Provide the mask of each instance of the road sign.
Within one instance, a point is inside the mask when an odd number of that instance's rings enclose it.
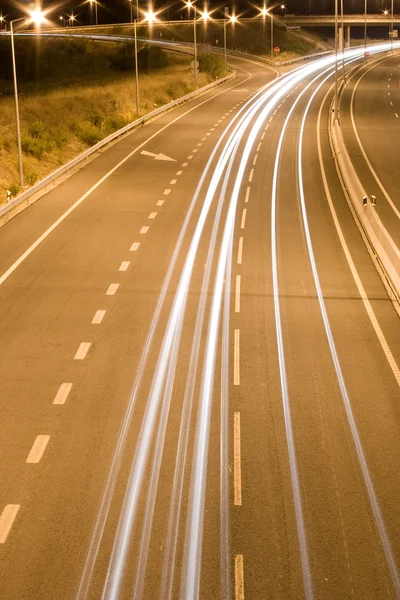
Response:
[[[278,54],[279,52],[280,54],[280,47],[274,47],[274,53]]]
[[[370,52],[369,51],[365,51],[364,54],[365,58],[366,57],[370,56]]]
[[[195,62],[194,60],[190,63],[190,67],[193,71],[196,67],[197,70],[199,67],[199,61],[196,60]]]

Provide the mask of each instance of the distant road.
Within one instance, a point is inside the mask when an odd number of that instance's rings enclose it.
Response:
[[[250,60],[234,59],[237,79],[162,116],[118,142],[0,230],[0,276],[2,416],[0,430],[0,596],[10,600],[126,599],[340,599],[384,600],[400,598],[399,562],[400,520],[397,492],[400,487],[399,385],[400,321],[352,218],[338,180],[327,134],[328,113],[334,75],[328,58],[275,80],[276,72]]]

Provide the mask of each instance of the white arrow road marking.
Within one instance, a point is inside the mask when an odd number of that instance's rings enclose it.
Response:
[[[144,150],[140,152],[143,155],[153,157],[155,160],[170,161],[176,162],[176,160],[161,153],[155,154]]]

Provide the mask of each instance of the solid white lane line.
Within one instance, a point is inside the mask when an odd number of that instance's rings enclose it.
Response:
[[[238,250],[237,264],[242,264],[243,243],[243,237],[240,237],[239,239]]]
[[[242,212],[241,227],[241,229],[243,229],[245,228],[245,224],[247,212],[247,210],[245,207]]]
[[[165,195],[169,195],[171,191],[171,189],[165,189],[163,193]]]
[[[251,189],[249,185],[246,190],[245,201],[245,203],[248,203],[249,200],[250,190]]]
[[[253,160],[253,166],[255,166],[258,158],[258,154],[256,154]]]
[[[251,169],[249,177],[249,180],[247,181],[252,182],[254,171],[254,169]]]
[[[125,272],[129,268],[130,262],[131,261],[123,261],[120,266],[119,269],[120,272]]]
[[[326,196],[334,224],[348,264],[359,293],[370,321],[395,378],[398,386],[400,386],[400,369],[393,355],[370,302],[352,257],[336,212],[329,187],[323,160],[321,140],[321,119],[322,109],[328,96],[326,95],[320,107],[317,123],[317,144],[319,161],[324,188]]]
[[[26,463],[31,464],[35,464],[39,463],[44,453],[48,443],[50,439],[50,435],[38,435],[36,438],[34,443],[32,447],[26,460]]]
[[[10,504],[6,505],[0,517],[0,544],[5,543],[20,508],[20,505],[16,504]]]
[[[175,185],[177,181],[176,179],[173,179],[170,181],[170,185]]]
[[[240,385],[240,330],[235,328],[234,333],[234,385]]]
[[[72,383],[67,382],[61,384],[53,401],[54,406],[55,405],[63,405],[65,402],[72,388]]]
[[[138,247],[139,249],[140,243],[141,242],[135,242],[131,245],[130,250],[131,251],[137,251]]]
[[[91,342],[82,342],[79,346],[74,357],[75,360],[84,360],[88,352],[91,345]]]
[[[117,283],[113,283],[111,284],[110,284],[106,292],[106,295],[114,295],[118,289],[119,288],[119,284]]]
[[[140,229],[140,232],[138,233],[143,235],[147,233],[149,229],[149,226],[144,226]]]
[[[157,212],[151,212],[148,217],[150,219],[155,219],[157,215]]]
[[[238,313],[240,312],[240,304],[241,284],[241,275],[237,275],[236,278],[235,300],[235,312]]]
[[[236,555],[235,558],[235,600],[244,600],[245,596],[244,595],[244,572],[243,559],[243,555]]]
[[[181,170],[180,170],[176,172],[176,175],[179,176],[184,172]]]
[[[242,493],[241,470],[241,433],[240,416],[240,412],[234,412],[234,506],[242,506]]]
[[[91,322],[93,324],[100,324],[105,316],[106,310],[97,310]]]
[[[262,142],[260,141],[257,147],[256,151],[259,152],[262,144]]]
[[[164,200],[160,200],[158,201],[157,201],[156,205],[158,206],[162,206],[164,204]]]

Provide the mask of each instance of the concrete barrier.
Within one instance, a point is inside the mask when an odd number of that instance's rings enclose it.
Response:
[[[333,151],[342,180],[360,223],[366,235],[374,254],[378,259],[385,272],[389,282],[398,299],[400,299],[400,250],[390,236],[376,212],[371,200],[362,185],[355,170],[345,145],[343,136],[339,121],[334,119],[333,113],[331,113],[331,143]]]

